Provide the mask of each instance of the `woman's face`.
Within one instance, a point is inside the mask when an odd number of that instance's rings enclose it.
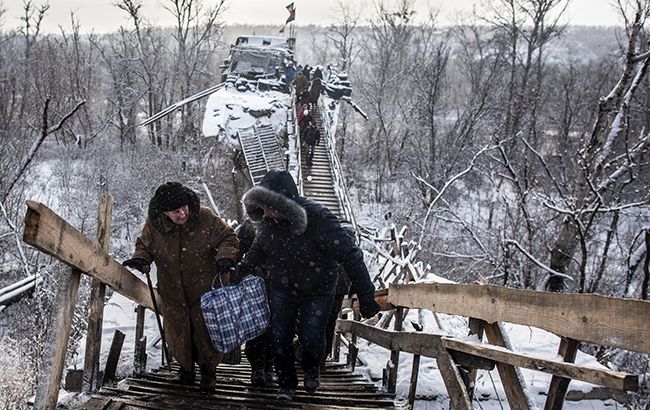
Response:
[[[177,209],[170,211],[164,211],[163,214],[169,218],[174,224],[181,225],[185,224],[188,220],[189,214],[189,208],[187,204]]]

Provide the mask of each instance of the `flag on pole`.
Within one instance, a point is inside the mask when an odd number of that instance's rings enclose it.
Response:
[[[286,6],[286,7],[288,11],[290,14],[285,23],[286,24],[288,24],[290,22],[295,20],[295,9],[294,4],[293,2]]]

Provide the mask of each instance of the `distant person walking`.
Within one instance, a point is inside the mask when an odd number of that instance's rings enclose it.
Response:
[[[314,120],[310,120],[305,129],[301,135],[307,149],[307,154],[306,163],[310,168],[313,164],[313,160],[315,148],[320,142],[320,132]]]
[[[322,86],[322,82],[320,78],[314,78],[311,82],[309,89],[310,99],[310,103],[312,107],[316,107],[319,98],[323,88]]]

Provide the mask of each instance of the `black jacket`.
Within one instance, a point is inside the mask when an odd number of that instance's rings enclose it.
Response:
[[[257,234],[250,249],[243,258],[242,269],[249,270],[256,266],[264,265],[268,281],[272,289],[278,289],[294,295],[334,294],[338,275],[338,263],[345,269],[359,296],[363,295],[374,300],[374,288],[363,260],[363,253],[342,227],[337,217],[325,207],[299,195],[292,177],[287,171],[270,170],[258,186],[251,189],[244,195],[243,202],[249,216],[257,225]],[[274,209],[281,217],[277,220],[263,218],[264,209]]]

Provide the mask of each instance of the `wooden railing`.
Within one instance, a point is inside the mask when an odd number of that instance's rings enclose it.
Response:
[[[495,286],[446,283],[415,283],[406,285],[391,284],[383,299],[382,309],[395,311],[394,330],[384,330],[351,320],[338,320],[337,329],[349,339],[352,364],[356,359],[355,338],[360,337],[396,353],[405,352],[420,356],[435,358],[453,407],[457,409],[472,409],[472,385],[478,368],[488,370],[496,365],[511,409],[526,409],[533,408],[518,374],[518,368],[525,368],[553,375],[549,388],[545,409],[561,409],[570,380],[578,380],[620,391],[634,391],[638,389],[638,376],[620,372],[574,364],[578,344],[582,341],[593,344],[650,354],[650,328],[647,323],[650,316],[650,302],[607,297],[590,294],[565,294],[520,290]],[[501,325],[502,322],[531,326],[551,332],[561,337],[558,353],[564,360],[553,360],[513,351]],[[402,322],[408,309],[426,309],[434,312],[469,317],[469,335],[473,341],[462,339],[439,333],[402,332]],[[387,380],[388,391],[394,392],[398,361],[394,356]],[[408,401],[413,404],[418,368],[414,364]],[[485,333],[488,342],[477,342],[482,339]]]
[[[65,364],[65,359],[77,297],[81,274],[85,273],[93,278],[90,312],[84,368],[84,384],[91,389],[98,387],[97,382],[98,361],[101,337],[104,286],[109,286],[115,291],[135,302],[140,306],[136,328],[141,329],[144,318],[143,308],[153,309],[152,293],[145,282],[133,274],[108,254],[108,240],[110,236],[110,221],[112,213],[112,201],[109,196],[103,195],[100,199],[100,209],[98,217],[98,238],[96,242],[89,239],[46,206],[38,202],[28,201],[23,241],[45,253],[58,259],[71,267],[70,275],[60,279],[57,310],[52,330],[48,334],[48,342],[37,384],[34,407],[40,409],[55,409]],[[136,350],[141,349],[138,344],[147,343],[136,337]],[[108,369],[112,358],[117,356],[109,354]],[[158,294],[154,290],[153,297],[158,299]],[[136,363],[136,367],[143,368]]]
[[[389,247],[378,253],[386,260],[379,276],[388,287],[377,293],[376,298],[385,312],[384,318],[393,318],[393,330],[386,330],[390,322],[383,321],[373,327],[354,320],[338,320],[338,331],[349,339],[349,363],[354,367],[357,351],[355,344],[358,336],[392,351],[386,381],[388,391],[394,394],[400,352],[414,354],[409,400],[414,403],[420,356],[435,357],[454,409],[472,409],[472,388],[477,369],[490,370],[497,367],[511,409],[525,409],[532,408],[518,373],[520,367],[552,374],[545,409],[561,409],[570,379],[578,380],[622,391],[635,391],[638,387],[638,376],[630,374],[573,364],[580,341],[650,354],[650,328],[647,324],[650,313],[650,302],[606,297],[588,294],[562,294],[521,290],[485,285],[469,285],[449,283],[408,283],[424,276],[408,251],[410,242],[400,240],[404,232],[393,229],[390,240],[381,243]],[[123,267],[108,254],[107,239],[110,235],[110,202],[104,197],[100,203],[97,241],[90,240],[43,204],[28,200],[23,241],[60,260],[72,268],[65,286],[60,289],[57,318],[50,336],[42,372],[38,382],[34,407],[54,410],[61,381],[80,276],[85,273],[116,291],[146,308],[153,309],[153,299],[145,282]],[[562,338],[557,352],[564,360],[553,360],[513,351],[501,326],[502,322],[533,326],[556,334]],[[426,309],[434,312],[469,317],[468,340],[440,333],[403,332],[402,323],[409,309]],[[87,356],[86,379],[96,369],[97,343],[93,359]],[[91,316],[89,327],[95,329],[94,334],[102,334],[95,309]],[[485,336],[488,342],[477,342]],[[138,317],[143,318],[141,307]]]

